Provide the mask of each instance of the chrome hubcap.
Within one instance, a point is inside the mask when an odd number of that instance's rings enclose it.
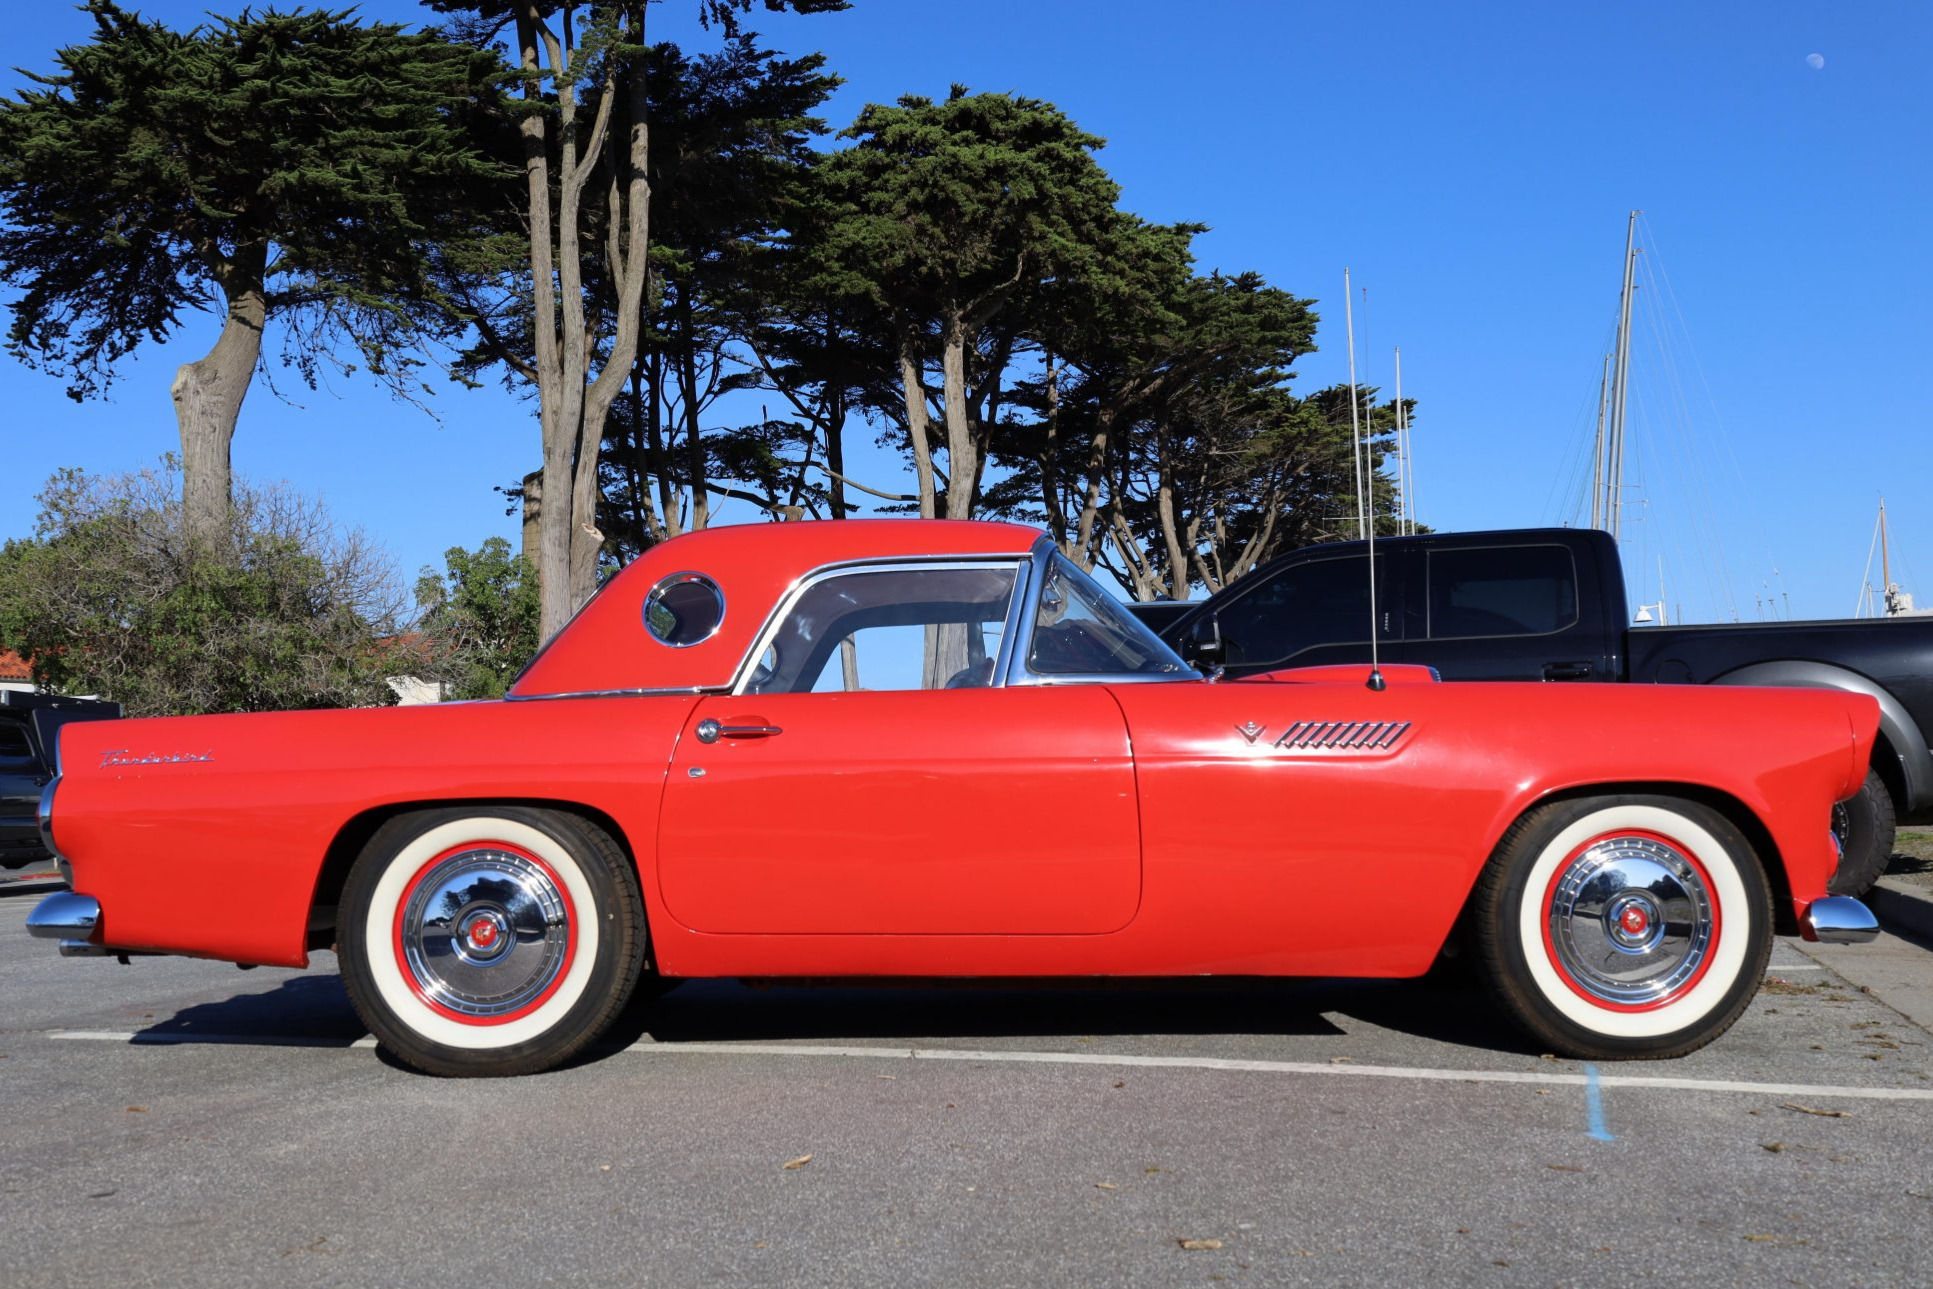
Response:
[[[1572,859],[1556,881],[1548,914],[1548,929],[1561,969],[1585,994],[1612,1004],[1643,1006],[1667,998],[1696,977],[1712,946],[1715,923],[1712,895],[1703,876],[1682,852],[1656,839],[1635,836],[1608,838],[1595,843]]]
[[[402,912],[398,947],[403,963],[418,989],[431,1001],[466,1016],[487,1019],[509,1015],[543,995],[555,982],[566,961],[570,935],[568,908],[563,894],[547,870],[524,856],[494,848],[478,848],[447,856],[420,877]]]

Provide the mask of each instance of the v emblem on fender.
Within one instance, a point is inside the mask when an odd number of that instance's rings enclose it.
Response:
[[[1237,731],[1242,734],[1249,744],[1254,744],[1262,733],[1266,731],[1267,726],[1250,721],[1236,727]]]

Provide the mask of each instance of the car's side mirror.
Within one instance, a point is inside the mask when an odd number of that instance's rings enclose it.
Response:
[[[1206,671],[1221,666],[1225,663],[1225,646],[1220,632],[1217,614],[1211,611],[1205,613],[1195,621],[1182,641],[1180,652],[1183,660]]]

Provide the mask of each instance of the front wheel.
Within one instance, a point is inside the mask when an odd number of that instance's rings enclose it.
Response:
[[[623,853],[604,831],[570,814],[508,806],[425,811],[399,817],[380,827],[352,868],[344,889],[340,927],[341,969],[347,992],[359,1015],[382,1045],[417,1070],[444,1075],[513,1075],[542,1071],[570,1058],[600,1036],[622,1009],[639,977],[645,951],[645,925],[637,880]]]
[[[1501,1004],[1524,1028],[1554,1052],[1581,1059],[1659,1058],[1682,1055],[1708,1044],[1732,1025],[1754,996],[1772,948],[1771,907],[1766,879],[1748,842],[1720,813],[1694,802],[1660,796],[1618,795],[1557,802],[1528,814],[1508,831],[1479,881],[1473,913],[1478,952]]]

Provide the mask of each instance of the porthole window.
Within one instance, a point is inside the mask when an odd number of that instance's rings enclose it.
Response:
[[[651,636],[661,643],[674,648],[690,647],[709,639],[719,630],[725,611],[725,600],[717,584],[704,575],[694,572],[679,572],[663,578],[648,592],[643,605],[643,621]]]

